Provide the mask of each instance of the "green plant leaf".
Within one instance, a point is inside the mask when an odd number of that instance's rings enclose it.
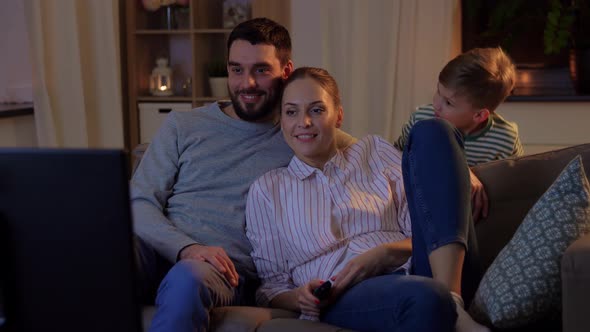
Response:
[[[558,25],[559,18],[559,14],[554,12],[549,12],[547,16],[547,19],[550,24],[556,26]]]
[[[557,39],[560,40],[566,40],[568,39],[570,35],[570,31],[568,30],[564,30],[562,29],[557,31]]]

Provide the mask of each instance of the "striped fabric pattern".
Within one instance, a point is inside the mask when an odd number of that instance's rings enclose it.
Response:
[[[377,136],[368,136],[344,150],[340,150],[325,166],[323,171],[312,167],[294,157],[288,166],[268,172],[252,184],[248,197],[246,215],[246,233],[253,246],[252,256],[262,283],[257,293],[257,302],[265,306],[277,295],[305,284],[313,279],[326,280],[337,273],[352,258],[380,244],[399,241],[411,236],[411,224],[404,191],[401,167],[401,153],[385,140]]]
[[[468,164],[471,166],[495,160],[499,160],[515,156],[522,156],[524,153],[519,137],[517,124],[506,120],[496,112],[493,112],[489,118],[487,128],[480,132],[472,136],[464,136],[465,153]],[[431,119],[435,117],[433,106],[431,104],[418,107],[409,120],[404,126],[401,134],[397,141],[394,143],[395,147],[401,151],[407,142],[410,130],[416,122],[427,119]]]

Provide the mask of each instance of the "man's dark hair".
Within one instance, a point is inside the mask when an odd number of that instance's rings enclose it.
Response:
[[[227,43],[227,49],[228,55],[232,43],[236,40],[245,40],[249,42],[253,45],[262,44],[266,44],[275,46],[277,58],[284,67],[291,58],[291,40],[288,30],[283,26],[267,18],[256,18],[241,23],[234,28],[230,34]]]

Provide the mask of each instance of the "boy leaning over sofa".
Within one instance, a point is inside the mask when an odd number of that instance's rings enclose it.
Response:
[[[515,67],[510,58],[499,48],[475,48],[456,57],[445,66],[440,73],[436,91],[433,98],[433,104],[418,107],[404,127],[400,136],[394,144],[396,148],[403,151],[410,130],[417,121],[439,117],[447,120],[463,133],[465,154],[469,166],[474,166],[485,162],[523,155],[523,149],[519,140],[517,124],[506,120],[494,111],[504,101],[514,87],[515,77]]]

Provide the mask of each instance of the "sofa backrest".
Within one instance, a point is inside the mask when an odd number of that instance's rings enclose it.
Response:
[[[131,174],[133,175],[135,172],[143,156],[143,155],[149,146],[149,143],[141,143],[136,146],[132,151],[132,156],[131,154],[132,160],[131,159],[132,165],[132,170]]]
[[[474,167],[473,171],[483,183],[490,202],[488,218],[478,223],[476,229],[480,254],[484,268],[488,267],[510,239],[534,204],[553,182],[565,166],[577,155],[582,155],[586,175],[590,175],[590,144],[582,144],[558,150],[532,155],[491,162]]]
[[[473,171],[483,183],[490,201],[489,218],[479,222],[476,226],[480,254],[483,265],[486,269],[510,239],[530,209],[534,204],[553,182],[564,167],[578,154],[582,155],[584,165],[587,176],[590,175],[590,144],[582,144],[563,149],[532,155],[491,162],[474,167]],[[149,144],[145,143],[137,146],[132,152],[134,172]]]

